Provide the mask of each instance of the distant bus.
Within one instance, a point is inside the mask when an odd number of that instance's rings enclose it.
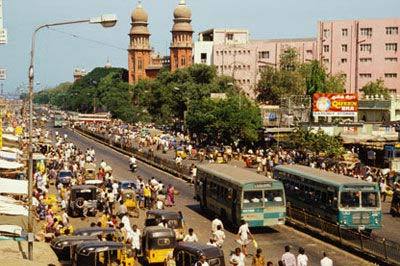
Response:
[[[382,214],[380,196],[380,190],[377,183],[371,183],[346,176],[301,165],[282,165],[274,167],[274,178],[283,182],[288,203],[295,208],[303,209],[312,214],[320,217],[328,221],[340,225],[342,228],[364,230],[368,230],[377,229],[381,227]]]
[[[54,126],[55,128],[60,127],[62,127],[64,122],[64,119],[62,115],[56,114],[54,117]]]
[[[78,113],[80,114],[75,114],[75,115],[71,117],[73,121],[78,122],[88,123],[105,122],[110,122],[111,120],[111,114],[109,113],[104,113],[88,114],[84,114]]]
[[[235,226],[239,226],[241,220],[247,221],[250,227],[262,227],[285,223],[286,211],[285,195],[282,182],[271,179],[251,171],[230,165],[220,164],[209,164],[205,165],[198,165],[197,178],[195,182],[195,197],[200,203],[201,208],[210,210]]]

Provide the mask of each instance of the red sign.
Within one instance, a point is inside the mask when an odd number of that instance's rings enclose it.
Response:
[[[313,96],[313,116],[330,116],[349,117],[353,117],[357,115],[358,109],[358,98],[357,94],[351,93],[315,93]]]

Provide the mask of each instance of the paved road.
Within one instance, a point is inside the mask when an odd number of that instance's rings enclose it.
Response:
[[[304,247],[310,260],[310,265],[318,265],[323,251],[328,252],[329,256],[335,261],[335,265],[354,265],[371,265],[370,263],[353,255],[286,226],[279,226],[258,232],[254,232],[255,237],[260,247],[262,248],[267,259],[273,261],[275,265],[282,254],[285,245],[290,244],[295,254],[299,247]],[[160,180],[165,184],[172,184],[180,193],[177,199],[177,205],[171,209],[176,210],[181,210],[184,214],[186,225],[193,227],[201,242],[206,243],[210,235],[210,227],[211,221],[208,213],[202,213],[199,208],[197,203],[193,198],[193,187],[185,182],[145,164],[139,162],[138,167],[138,174],[147,179],[153,176]],[[102,159],[112,166],[113,170],[113,175],[118,179],[134,178],[133,174],[129,172],[128,165],[128,157],[121,154],[105,146],[99,144],[78,134],[65,129],[60,129],[59,132],[63,134],[68,134],[69,138],[73,142],[80,148],[84,150],[89,147],[94,147],[96,152],[96,159],[100,161]],[[233,248],[237,247],[235,232],[227,232],[227,239],[224,245],[224,251],[227,258]],[[142,219],[143,215],[141,215],[141,220],[133,219],[132,223],[136,223],[140,226],[143,225]],[[250,252],[255,252],[252,246]],[[251,264],[249,259],[246,265]]]

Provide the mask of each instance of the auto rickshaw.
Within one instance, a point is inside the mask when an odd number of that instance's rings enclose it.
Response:
[[[187,154],[184,149],[180,146],[181,147],[177,147],[175,154],[177,158],[179,155],[182,159],[186,159],[187,158]]]
[[[174,229],[176,237],[176,240],[179,241],[183,240],[184,236],[184,228],[182,216],[179,213],[171,211],[163,210],[150,210],[145,213],[147,214],[146,215],[145,226],[155,226],[159,225],[162,221],[166,221],[168,228]]]
[[[127,208],[128,212],[128,213],[130,216],[134,216],[135,218],[139,218],[140,213],[136,197],[136,193],[132,190],[121,190],[121,192],[122,200]]]
[[[127,246],[121,243],[110,241],[92,241],[88,242],[84,242],[78,245],[74,254],[72,261],[72,265],[75,266],[83,265],[87,266],[110,265],[116,265],[116,263],[121,263],[117,265],[135,266],[135,262],[133,253]]]
[[[173,254],[176,261],[176,266],[196,265],[194,264],[201,258],[199,257],[204,255],[209,265],[218,266],[225,266],[224,253],[220,248],[213,246],[198,243],[184,242],[180,242],[175,248]]]
[[[150,226],[145,228],[143,232],[142,243],[142,252],[143,258],[145,263],[150,264],[163,263],[169,254],[173,252],[176,242],[175,232],[171,229],[158,226]]]
[[[85,163],[84,166],[84,176],[86,180],[92,180],[96,178],[96,164],[92,163]]]

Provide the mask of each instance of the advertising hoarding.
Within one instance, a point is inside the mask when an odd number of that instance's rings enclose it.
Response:
[[[313,116],[338,117],[352,117],[357,116],[358,108],[358,95],[354,93],[315,93],[313,96]]]

